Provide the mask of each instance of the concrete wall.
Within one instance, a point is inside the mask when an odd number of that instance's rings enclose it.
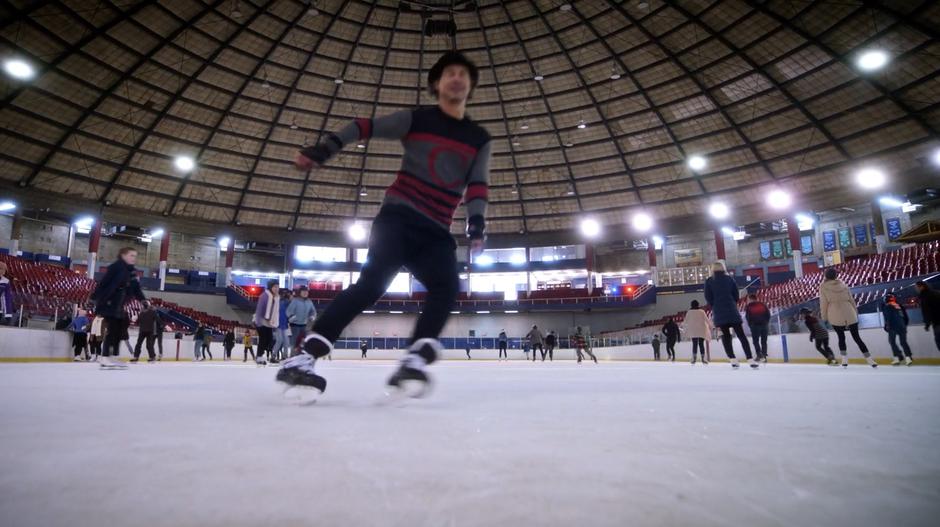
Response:
[[[67,332],[46,330],[0,327],[0,361],[17,360],[70,360],[72,356],[70,345],[70,336]],[[783,336],[787,339],[788,354],[791,361],[821,361],[821,357],[807,338],[807,333],[772,336],[768,342],[768,355],[771,361],[783,361]],[[924,332],[918,326],[909,331],[909,341],[916,361],[923,363],[940,363],[940,354],[934,345],[932,333]],[[600,360],[650,360],[652,356],[651,348],[645,344],[619,347],[595,348],[594,352]],[[885,363],[891,356],[884,332],[880,329],[861,330],[862,337],[872,351],[873,356]],[[401,355],[401,350],[370,350],[369,359],[398,359]],[[180,360],[193,360],[193,342],[190,336],[180,343]],[[176,356],[176,342],[170,334],[164,340],[164,360],[174,360]],[[689,361],[691,354],[691,343],[682,341],[676,348],[677,362]],[[727,361],[719,341],[709,341],[712,361]],[[336,350],[333,354],[333,359],[360,359],[359,350]],[[471,350],[474,359],[496,359],[496,350]],[[575,354],[572,349],[559,349],[553,354],[556,360],[575,360]],[[463,350],[446,350],[443,359],[467,360]],[[857,362],[861,357],[850,338],[848,354],[849,358]],[[222,347],[220,343],[213,343],[212,352],[216,360],[222,359]],[[508,353],[512,360],[524,359],[523,351],[510,349]],[[233,353],[233,358],[241,361],[242,347],[238,342]],[[735,354],[743,360],[740,344],[735,341]],[[838,351],[835,347],[835,335],[831,334],[831,345],[838,356]],[[123,346],[120,355],[123,359],[129,357]],[[131,331],[131,342],[136,344],[136,333]],[[141,356],[147,357],[144,349]]]

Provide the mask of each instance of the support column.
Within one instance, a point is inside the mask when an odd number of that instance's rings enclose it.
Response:
[[[69,231],[67,243],[66,257],[71,263],[71,254],[73,249],[76,236],[76,229],[74,224],[69,224]]]
[[[225,266],[225,280],[224,284],[227,288],[232,282],[232,275],[234,256],[234,250],[235,242],[234,237],[229,237],[228,244],[226,249]]]
[[[880,204],[876,198],[871,204],[872,216],[872,220],[875,226],[875,243],[877,255],[885,252],[887,243],[887,238]]]
[[[87,265],[87,277],[93,279],[97,268],[97,257],[100,245],[101,227],[101,217],[96,217],[92,224],[89,236],[89,243]]]
[[[792,250],[793,258],[793,266],[796,278],[800,278],[803,276],[801,247],[800,238],[800,233],[797,221],[795,217],[792,216],[787,219],[788,231],[788,235]]]
[[[717,260],[726,265],[727,267],[726,258],[726,253],[724,241],[724,235],[718,227],[714,231],[714,235],[716,246],[716,250]]]
[[[587,285],[588,295],[593,294],[594,286],[594,248],[592,244],[586,244],[585,248],[586,250]]]
[[[9,248],[9,254],[14,257],[18,256],[19,248],[19,243],[22,236],[22,216],[18,207],[14,214],[11,232],[11,242]]]
[[[647,239],[647,246],[648,244],[647,252],[651,278],[653,285],[658,286],[659,284],[655,243],[653,237],[649,236]]]
[[[169,248],[171,233],[165,229],[161,242],[159,260],[159,278],[160,282],[159,291],[165,291],[167,267]]]
[[[526,246],[525,250],[526,270],[526,290],[527,298],[531,297],[531,267],[530,256],[531,258],[530,248]]]

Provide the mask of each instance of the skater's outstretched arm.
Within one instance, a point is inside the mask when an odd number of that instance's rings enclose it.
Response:
[[[397,139],[403,138],[411,128],[413,110],[404,110],[373,119],[355,119],[336,133],[328,133],[317,145],[302,149],[295,160],[295,164],[299,170],[307,170],[324,164],[347,145],[357,141],[366,141],[372,138]]]
[[[485,215],[488,203],[488,189],[489,165],[491,150],[491,141],[487,141],[478,151],[467,177],[467,186],[464,197],[467,210],[467,235],[471,242],[471,252],[478,254],[482,253],[485,239]]]

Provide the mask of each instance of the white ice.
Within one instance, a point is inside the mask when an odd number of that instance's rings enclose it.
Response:
[[[233,364],[162,363],[133,365],[129,371],[100,371],[92,364],[0,364],[0,525],[19,526],[529,526],[926,526],[940,523],[940,368],[848,367],[772,364],[758,371],[733,371],[726,362],[708,365],[620,362],[598,364],[446,361],[431,367],[438,385],[429,399],[382,406],[383,384],[394,363],[382,361],[337,361],[317,364],[330,383],[326,396],[311,408],[286,404],[273,381],[275,369]]]

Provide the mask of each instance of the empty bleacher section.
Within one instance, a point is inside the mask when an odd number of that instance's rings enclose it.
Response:
[[[31,317],[63,317],[71,314],[74,306],[89,306],[89,298],[95,286],[95,281],[75,272],[59,266],[35,262],[0,253],[0,260],[7,264],[14,292],[14,300],[17,306],[22,306]],[[149,297],[157,308],[167,314],[173,329],[192,330],[196,324],[202,324],[219,331],[245,326],[240,321],[227,319],[156,297]],[[135,300],[127,304],[127,312],[134,319],[143,306]]]

